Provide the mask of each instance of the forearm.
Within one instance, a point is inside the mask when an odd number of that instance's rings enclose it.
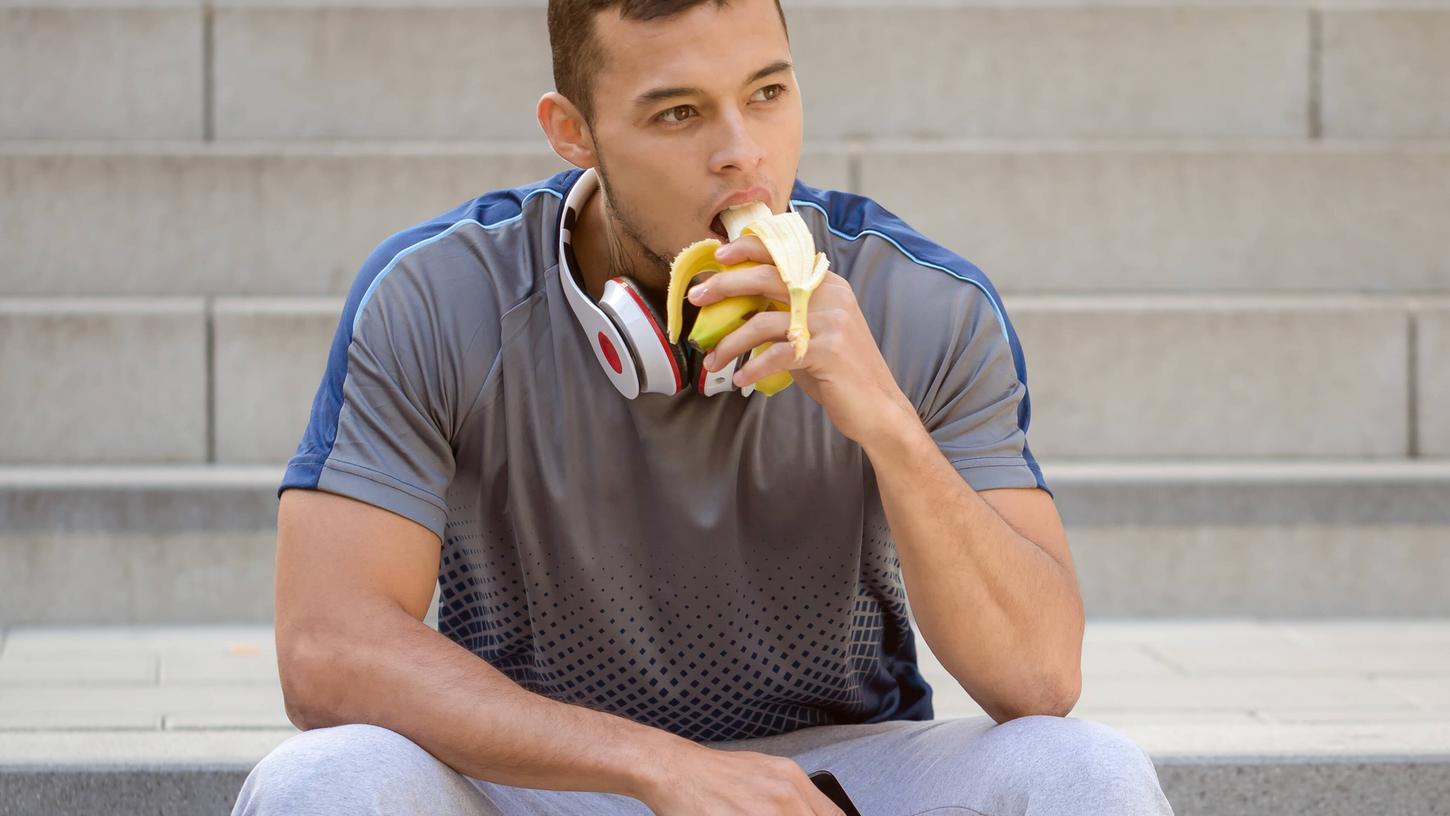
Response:
[[[670,752],[696,745],[684,738],[604,712],[556,701],[525,689],[487,663],[399,608],[383,606],[355,625],[350,635],[314,636],[307,650],[312,657],[297,660],[296,682],[290,683],[285,669],[283,679],[291,713],[296,707],[306,728],[358,722],[379,725],[406,736],[440,760],[465,775],[507,785],[541,789],[611,792],[640,798],[657,776],[656,768]]]
[[[995,720],[1003,720],[1034,713],[1065,714],[1075,700],[1078,689],[1083,611],[1073,571],[1013,529],[969,486],[943,455],[913,412],[893,433],[874,440],[866,449],[877,477],[879,491],[901,564],[902,576],[916,621],[933,653]]]

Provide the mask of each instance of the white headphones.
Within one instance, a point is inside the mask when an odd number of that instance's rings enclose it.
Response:
[[[754,393],[754,384],[738,390],[732,381],[739,357],[712,373],[703,367],[703,355],[687,344],[671,345],[665,332],[666,321],[644,298],[637,283],[625,275],[608,280],[599,303],[591,302],[576,272],[579,267],[572,248],[571,232],[578,220],[578,211],[599,186],[594,168],[586,168],[568,192],[561,209],[558,252],[561,284],[571,309],[589,340],[601,368],[624,397],[633,399],[643,392],[673,395],[690,388],[708,397],[737,390],[745,397]]]

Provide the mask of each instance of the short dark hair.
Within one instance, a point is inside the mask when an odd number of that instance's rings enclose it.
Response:
[[[643,21],[672,16],[707,2],[713,2],[717,9],[729,5],[731,0],[548,0],[547,22],[552,54],[552,65],[556,90],[571,101],[580,111],[591,130],[595,121],[593,80],[604,67],[605,54],[596,34],[595,20],[597,13],[619,6],[622,19]],[[789,37],[784,14],[779,1],[774,0],[788,42]]]

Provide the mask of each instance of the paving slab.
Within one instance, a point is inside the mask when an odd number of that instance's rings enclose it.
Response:
[[[1441,714],[1450,713],[1450,678],[1443,674],[1427,674],[1426,676],[1410,677],[1386,677],[1378,681],[1380,685],[1412,701],[1418,705],[1434,710]]]
[[[275,650],[269,649],[265,652],[239,653],[163,654],[160,659],[160,684],[170,686],[178,685],[243,684],[255,683],[276,685],[279,681]]]
[[[108,731],[119,730],[154,731],[162,726],[162,717],[153,713],[118,710],[95,711],[81,710],[67,711],[51,709],[0,711],[0,732]]]
[[[212,710],[210,711],[194,711],[169,714],[164,717],[163,728],[170,730],[185,730],[202,731],[225,730],[289,729],[294,727],[288,719],[283,711]]]
[[[117,685],[101,688],[92,687],[79,694],[74,689],[54,687],[50,685],[6,686],[0,700],[0,714],[50,712],[57,714],[91,712],[103,714],[115,710],[158,715],[223,710],[242,712],[267,713],[284,710],[281,686],[232,684],[205,686],[143,686]]]
[[[100,661],[93,655],[78,656],[73,654],[11,655],[0,652],[0,687],[32,685],[98,686],[111,685],[153,685],[157,678],[157,658],[150,655],[116,655]]]
[[[1117,727],[1149,752],[1176,812],[1185,816],[1288,816],[1309,813],[1336,816],[1372,812],[1433,816],[1450,791],[1450,674],[1437,649],[1450,637],[1450,619],[1318,620],[1222,618],[1177,621],[1090,620],[1085,635],[1085,694],[1071,715]],[[0,676],[10,662],[155,660],[163,667],[158,684],[142,688],[121,680],[77,694],[44,681],[0,687],[0,814],[118,809],[122,812],[187,813],[207,801],[211,810],[226,812],[250,766],[296,731],[286,719],[277,685],[268,678],[275,665],[272,628],[265,625],[12,627],[0,631]],[[932,686],[937,719],[984,716],[981,710],[917,636],[921,669]]]
[[[1163,661],[1191,674],[1272,675],[1320,675],[1327,672],[1366,674],[1371,676],[1433,673],[1450,676],[1450,650],[1413,647],[1390,648],[1375,646],[1339,650],[1307,646],[1221,646],[1215,647],[1163,645],[1149,648]]]

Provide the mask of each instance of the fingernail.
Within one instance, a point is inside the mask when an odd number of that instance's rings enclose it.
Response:
[[[706,288],[703,284],[692,287],[687,294],[688,298],[693,302],[697,302],[706,294]]]
[[[715,356],[713,352],[709,352],[705,357],[703,361],[704,366],[708,369],[711,369],[713,365],[715,360]]]

